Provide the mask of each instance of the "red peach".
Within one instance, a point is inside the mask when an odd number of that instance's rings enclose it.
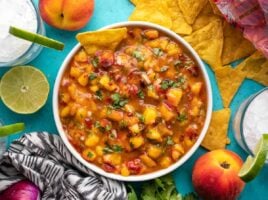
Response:
[[[192,179],[195,190],[200,197],[205,200],[235,200],[239,195],[243,189],[245,184],[238,176],[238,173],[243,163],[242,159],[235,153],[229,150],[215,150],[207,153],[200,157],[196,162],[193,170]]]
[[[94,0],[40,0],[39,3],[39,8],[40,14],[43,20],[48,24],[56,28],[73,31],[76,30],[80,29],[85,26],[91,17],[93,13],[94,7]]]

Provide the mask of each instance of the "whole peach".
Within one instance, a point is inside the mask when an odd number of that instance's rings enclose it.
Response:
[[[192,177],[193,185],[197,193],[202,199],[207,200],[235,200],[239,195],[243,189],[245,184],[238,176],[238,173],[243,163],[242,159],[235,153],[229,150],[215,150],[207,153],[201,156],[196,162],[194,166]]]
[[[93,13],[94,7],[94,0],[40,0],[39,3],[39,8],[40,14],[43,20],[48,24],[56,28],[66,30],[72,31],[80,29],[84,27],[90,19]]]

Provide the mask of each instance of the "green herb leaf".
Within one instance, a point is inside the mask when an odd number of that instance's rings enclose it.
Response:
[[[119,145],[106,145],[103,149],[103,153],[107,154],[108,153],[119,153],[123,151],[123,148]]]
[[[166,141],[166,145],[173,145],[174,143],[173,139],[171,138],[173,137],[167,136]]]
[[[140,51],[135,50],[134,52],[133,50],[132,56],[138,60],[139,61],[144,61],[145,58],[144,57]]]
[[[95,73],[91,73],[89,76],[89,80],[93,80],[97,78],[97,75]]]
[[[145,122],[145,118],[144,115],[140,114],[141,113],[136,113],[136,115],[141,123],[144,123]]]
[[[164,53],[162,49],[160,48],[153,48],[153,51],[154,55],[158,56],[159,57],[163,55]]]
[[[184,67],[184,63],[180,60],[176,60],[174,63],[174,65],[176,68],[180,68]]]
[[[128,103],[128,100],[127,99],[123,99],[120,95],[121,94],[116,93],[111,96],[111,97],[113,101],[112,107],[116,109],[118,109],[124,106]]]
[[[137,92],[139,93],[137,94],[140,99],[144,99],[145,97],[145,96],[142,90],[141,89]]]
[[[98,67],[99,63],[99,58],[97,57],[93,57],[95,58],[92,58],[91,62],[92,64],[95,68]]]
[[[121,128],[122,129],[127,127],[128,125],[128,123],[127,122],[123,120],[124,121],[120,121],[119,124],[119,128]]]
[[[93,156],[93,153],[92,152],[88,152],[87,156],[90,158],[94,157]]]
[[[128,184],[127,186],[129,189],[128,196],[128,200],[138,200],[136,193],[131,185]]]
[[[141,197],[142,200],[182,200],[181,196],[176,189],[175,184],[173,180],[171,175],[168,175],[145,183],[142,188]]]
[[[175,84],[176,83],[172,80],[165,79],[167,80],[163,80],[161,83],[161,89],[166,90],[169,88],[173,87]]]
[[[180,113],[179,115],[178,113],[177,119],[179,122],[183,122],[183,121],[187,120],[187,115],[184,113]]]
[[[102,100],[103,100],[103,95],[101,90],[98,90],[98,92],[97,90],[95,94],[97,99]]]

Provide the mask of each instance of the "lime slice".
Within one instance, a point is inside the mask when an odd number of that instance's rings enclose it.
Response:
[[[248,156],[245,162],[240,170],[238,175],[243,181],[248,182],[254,179],[258,174],[264,165],[267,157],[268,147],[268,134],[263,134],[254,152],[255,157],[249,156]]]
[[[22,131],[25,129],[25,124],[23,123],[17,123],[13,124],[4,126],[0,126],[0,137],[4,137],[9,135],[12,134]]]
[[[39,34],[34,33],[23,30],[12,26],[10,26],[9,31],[9,33],[19,38],[36,43],[42,45],[46,47],[53,48],[58,50],[62,50],[64,48],[64,44],[63,43],[52,39]]]
[[[39,70],[33,67],[29,66],[18,66],[14,67],[4,74],[0,83],[0,95],[3,102],[8,108],[17,113],[24,114],[28,114],[33,113],[39,110],[45,103],[47,99],[49,91],[49,84],[44,74]]]

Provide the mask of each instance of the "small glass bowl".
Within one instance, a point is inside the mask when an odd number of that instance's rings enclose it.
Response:
[[[237,142],[241,147],[243,149],[249,154],[254,155],[253,151],[252,150],[247,142],[246,138],[244,134],[243,123],[244,125],[244,119],[247,111],[249,107],[256,97],[257,97],[264,92],[268,90],[268,87],[267,87],[252,95],[242,103],[236,113],[233,121],[233,125],[234,135]],[[266,163],[268,161],[267,159]]]
[[[28,63],[37,57],[40,53],[43,47],[41,45],[34,43],[31,44],[31,45],[22,55],[15,59],[11,61],[7,62],[0,62],[0,67],[8,67],[12,66],[21,65]],[[38,9],[35,4],[31,1],[31,2],[34,8],[36,17],[37,19],[37,31],[36,33],[43,35],[45,35],[45,29],[44,24],[38,12]]]

